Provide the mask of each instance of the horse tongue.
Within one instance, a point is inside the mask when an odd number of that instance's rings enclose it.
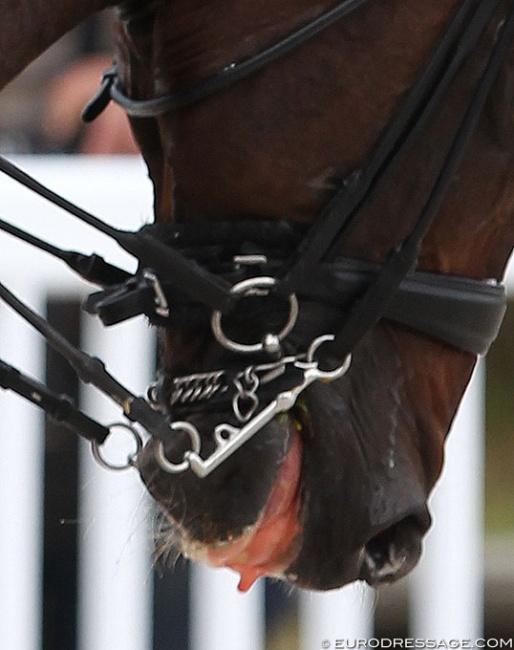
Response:
[[[258,521],[251,530],[240,538],[220,548],[210,548],[207,553],[207,563],[217,567],[229,567],[241,574],[237,590],[246,592],[258,578],[265,575],[279,575],[292,563],[297,551],[295,541],[300,530],[298,516],[300,504],[299,489],[301,458],[301,447],[299,435],[296,431],[292,436],[291,444],[267,503]]]
[[[265,572],[255,568],[248,567],[241,570],[240,574],[240,578],[237,589],[241,592],[245,592],[249,590],[249,589],[258,578],[266,574]]]
[[[264,519],[243,554],[245,561],[226,562],[228,566],[236,571],[241,575],[237,590],[244,592],[248,590],[257,578],[267,575],[277,575],[283,572],[292,562],[296,554],[296,547],[294,543],[300,528],[297,516],[299,500],[295,498],[281,514],[268,520]]]

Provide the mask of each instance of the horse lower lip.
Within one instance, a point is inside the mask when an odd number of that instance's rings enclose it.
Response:
[[[301,445],[297,431],[292,436],[290,447],[266,505],[255,525],[234,541],[210,546],[201,553],[201,559],[214,566],[228,566],[241,574],[239,590],[246,591],[257,578],[264,575],[277,575],[282,573],[292,561],[296,553],[296,542],[300,528],[298,517],[300,505],[299,488],[301,460]]]

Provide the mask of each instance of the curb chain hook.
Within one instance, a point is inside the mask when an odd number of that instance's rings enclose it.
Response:
[[[237,391],[233,398],[232,402],[233,412],[240,423],[245,423],[253,416],[259,405],[259,399],[257,393],[260,383],[259,379],[252,365],[248,366],[245,370],[237,374],[233,381]]]

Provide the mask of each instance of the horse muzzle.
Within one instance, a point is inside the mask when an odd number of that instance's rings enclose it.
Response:
[[[241,573],[241,589],[247,589],[258,575],[278,574],[289,565],[296,555],[293,551],[299,531],[298,513],[300,500],[301,444],[293,420],[285,416],[273,420],[207,476],[199,477],[191,470],[174,474],[163,471],[156,459],[157,442],[151,441],[139,457],[138,466],[145,483],[174,529],[173,536],[177,542],[178,551],[194,560],[204,561],[214,566],[229,566]],[[179,435],[165,446],[166,457],[172,460],[181,458],[188,443],[184,436]],[[200,430],[208,432],[214,416],[202,415],[190,417],[190,422]],[[209,454],[209,441],[206,435],[202,440],[202,446]]]
[[[332,589],[359,579],[375,586],[394,581],[409,572],[419,559],[423,536],[429,525],[429,517],[421,496],[413,501],[393,498],[389,493],[383,499],[400,504],[394,512],[383,512],[383,508],[369,508],[374,501],[365,473],[361,474],[356,462],[352,471],[340,472],[341,452],[347,459],[352,457],[352,449],[331,449],[322,441],[327,431],[319,430],[314,434],[306,406],[302,402],[291,413],[278,416],[206,477],[200,478],[192,470],[172,475],[163,471],[155,458],[156,442],[150,442],[141,455],[138,464],[143,479],[171,525],[178,552],[192,560],[204,562],[214,567],[229,567],[240,574],[239,590],[246,591],[260,576],[274,576],[306,588],[320,590]],[[179,434],[175,441],[166,445],[166,456],[171,459],[182,457],[189,441]],[[198,414],[190,419],[199,429],[208,430],[211,417]],[[316,459],[321,448],[325,457],[318,465]]]

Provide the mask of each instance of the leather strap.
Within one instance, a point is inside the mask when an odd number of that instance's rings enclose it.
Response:
[[[453,140],[435,184],[416,224],[410,234],[398,249],[392,253],[376,280],[357,303],[341,328],[337,330],[335,341],[325,346],[326,354],[340,359],[345,358],[366,332],[381,318],[391,301],[402,280],[416,262],[423,237],[434,218],[444,198],[448,186],[464,154],[466,146],[479,118],[501,64],[505,58],[514,36],[514,4],[512,4],[505,19],[501,24],[484,72],[478,81],[474,92],[461,123]]]
[[[137,233],[116,229],[80,207],[64,198],[39,182],[2,156],[0,156],[0,171],[17,181],[28,189],[63,209],[85,223],[116,241],[121,247],[138,259],[143,266],[151,267],[164,280],[168,279],[177,286],[186,288],[192,299],[209,305],[213,308],[226,312],[233,306],[234,300],[230,293],[230,286],[173,249],[165,246],[157,239],[147,236],[144,231]]]
[[[132,99],[125,94],[119,83],[115,66],[104,74],[101,89],[85,107],[82,116],[85,121],[91,121],[105,108],[111,99],[123,108],[130,117],[139,118],[155,117],[162,114],[197,102],[213,94],[229,87],[239,81],[257,72],[308,41],[325,29],[366,3],[369,0],[343,0],[340,4],[303,25],[288,36],[252,57],[239,63],[232,63],[224,68],[221,72],[195,85],[184,88],[174,93],[147,100]]]
[[[144,398],[135,396],[106,370],[104,365],[99,359],[90,356],[73,345],[47,321],[22,302],[0,282],[0,299],[7,304],[26,321],[42,334],[49,345],[65,358],[83,382],[94,386],[123,408],[124,415],[131,421],[139,423],[154,437],[165,442],[169,438],[170,434],[169,424],[166,416],[151,408]]]
[[[283,295],[296,291],[329,251],[340,244],[343,237],[348,235],[358,219],[362,209],[375,196],[381,185],[394,170],[437,109],[465,59],[474,48],[480,35],[488,24],[499,0],[486,0],[480,3],[476,12],[472,14],[477,0],[464,0],[458,8],[420,77],[414,84],[402,106],[389,124],[363,167],[343,182],[341,187],[327,205],[305,237],[294,258],[284,270],[278,291]]]
[[[500,283],[413,272],[422,240],[438,209],[514,36],[514,2],[499,27],[489,60],[466,110],[465,115],[449,149],[439,176],[411,233],[390,255],[385,264],[375,269],[356,269],[345,259],[346,271],[322,262],[354,224],[361,210],[434,112],[465,59],[475,46],[499,4],[499,0],[462,0],[419,82],[415,84],[399,114],[391,123],[366,166],[344,184],[306,237],[297,255],[292,254],[284,266],[282,254],[277,257],[282,266],[273,277],[280,277],[279,291],[283,296],[295,290],[302,299],[307,299],[310,286],[315,300],[320,300],[331,276],[339,282],[338,301],[351,290],[352,307],[333,331],[339,332],[328,353],[340,358],[345,357],[365,333],[383,317],[421,331],[475,354],[484,353],[497,332],[505,307],[505,291]],[[0,169],[26,186],[112,238],[139,260],[142,272],[148,266],[156,275],[171,300],[183,301],[187,308],[217,309],[225,313],[233,308],[237,299],[231,292],[224,270],[215,272],[145,231],[135,233],[117,230],[46,188],[4,159],[0,159]],[[143,398],[134,396],[108,373],[101,362],[73,347],[47,323],[0,284],[0,297],[44,335],[48,342],[70,362],[82,380],[93,384],[122,406],[127,417],[139,423],[157,439],[166,440],[170,434],[166,417],[151,408]],[[228,68],[197,86],[163,98],[136,103],[142,116],[154,116],[156,111],[165,112],[203,98],[256,71],[306,40],[344,15],[364,4],[367,0],[344,0],[341,4],[257,56]],[[25,396],[31,382],[4,363],[2,383]],[[93,112],[118,92],[115,70],[104,78],[104,88]],[[75,252],[59,251],[49,245],[45,248],[85,274],[90,260],[83,267]],[[68,409],[54,396],[41,390],[50,411],[58,416]],[[107,294],[112,304],[121,303],[128,284],[124,282]],[[24,235],[25,240],[44,249],[38,239]],[[103,266],[98,273],[97,281],[111,272]],[[69,422],[83,417],[72,409]],[[98,309],[103,302],[97,296],[91,303]],[[327,273],[311,286],[317,276],[324,268]],[[2,228],[19,237],[14,227]],[[142,295],[146,289],[136,284],[136,289]]]
[[[75,407],[68,396],[58,394],[52,391],[46,386],[22,373],[14,367],[0,360],[0,387],[7,390],[11,390],[44,410],[47,415],[57,422],[64,425],[73,432],[89,440],[94,440],[101,445],[109,435],[109,429],[90,418]]]
[[[469,353],[485,355],[497,335],[506,309],[506,293],[504,285],[493,280],[478,280],[443,274],[414,271],[405,277],[379,317],[411,328]],[[154,286],[142,275],[121,285],[90,295],[84,306],[87,311],[100,317],[104,325],[110,326],[143,313],[156,325],[180,328],[208,326],[211,311],[201,305],[192,305],[176,294],[172,286],[164,284],[162,288],[170,309],[168,318],[164,318],[155,311],[156,299]],[[336,308],[341,320],[375,282],[382,267],[351,259],[339,258],[332,263],[322,265],[297,294],[300,304],[300,322],[307,304],[325,304]],[[310,341],[297,341],[302,348]],[[320,331],[325,327],[324,322],[319,322]]]

